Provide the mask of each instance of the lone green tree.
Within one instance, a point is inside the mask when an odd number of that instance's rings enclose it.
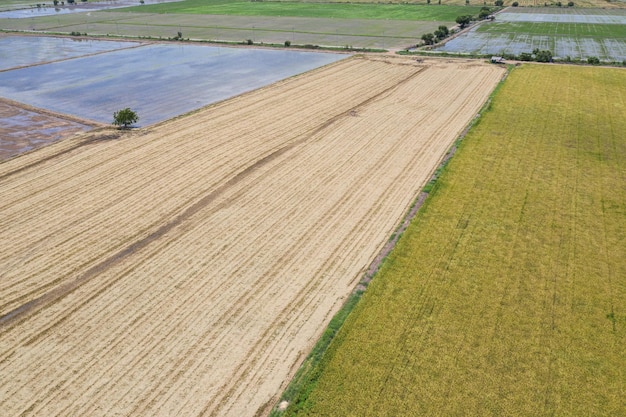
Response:
[[[422,34],[421,40],[427,45],[433,45],[435,42],[435,37],[433,33],[427,33],[423,35]]]
[[[472,20],[472,16],[470,15],[461,15],[463,16],[458,16],[455,21],[459,25],[461,29],[465,28],[471,21]]]
[[[124,109],[114,112],[113,117],[113,124],[127,129],[130,124],[136,123],[139,119],[138,115],[134,111],[129,108],[124,108]]]

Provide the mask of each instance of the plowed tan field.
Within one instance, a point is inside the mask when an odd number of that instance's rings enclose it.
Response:
[[[461,61],[414,61],[406,59],[354,57],[148,129],[97,139],[97,133],[66,141],[0,164],[0,409],[4,415],[252,416],[268,408],[386,240],[460,131],[474,116],[504,72],[500,67]]]

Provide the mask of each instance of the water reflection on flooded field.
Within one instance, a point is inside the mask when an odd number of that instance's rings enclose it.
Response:
[[[6,70],[0,70],[0,96],[26,105],[99,123],[111,124],[114,111],[129,107],[139,114],[139,126],[150,125],[241,94],[342,59],[348,55],[341,54],[280,50],[219,47],[178,43],[158,44],[100,41],[75,42],[69,39],[42,37],[9,36],[0,39],[0,56],[16,55],[11,60],[3,61]],[[27,150],[29,146],[17,132],[22,131],[29,137],[28,141],[48,140],[58,134],[59,125],[25,113],[4,118],[2,125],[8,128],[0,133],[1,148]],[[71,132],[86,129],[79,126],[68,126]],[[17,134],[20,145],[12,144],[15,140]],[[23,48],[13,49],[19,44],[27,45]]]

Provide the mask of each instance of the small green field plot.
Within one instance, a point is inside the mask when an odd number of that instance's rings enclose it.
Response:
[[[489,55],[496,55],[529,53],[535,49],[551,51],[555,59],[574,59],[585,60],[590,57],[595,57],[606,62],[614,62],[620,64],[626,60],[626,37],[623,36],[626,31],[626,26],[618,25],[561,24],[549,23],[488,23],[474,28],[448,42],[437,50],[444,52]]]
[[[530,15],[530,19],[535,17],[531,15],[590,15],[596,16],[600,15],[611,16],[626,16],[626,2],[622,1],[614,1],[608,2],[604,0],[598,0],[598,4],[602,7],[596,7],[580,8],[576,1],[576,7],[521,7],[513,9],[509,8],[506,12],[499,14],[500,18],[503,14],[512,15],[521,15],[523,14]],[[543,2],[537,2],[537,5],[543,6]]]
[[[319,364],[308,375],[299,396],[292,397],[286,411],[274,414],[292,416],[623,416],[626,412],[626,116],[626,70],[616,68],[528,65],[513,69],[438,180],[423,207],[336,336]]]
[[[558,0],[552,0],[548,1],[540,0],[505,0],[504,5],[507,6],[511,6],[513,2],[517,1],[520,7],[519,9],[531,9],[548,7],[560,10],[564,13],[568,13],[568,10],[573,9],[577,10],[584,9],[594,9],[601,8],[615,10],[620,8],[626,6],[625,0],[573,0],[574,4],[574,7],[565,7],[569,1],[561,1],[562,6],[558,8]]]
[[[599,24],[626,24],[626,9],[612,9],[608,10],[598,9],[547,9],[529,8],[522,12],[523,9],[510,9],[497,15],[497,22],[524,22],[547,23],[576,23]]]
[[[500,23],[485,24],[478,27],[477,32],[481,33],[498,34],[517,34],[522,33],[534,36],[564,36],[572,38],[591,38],[595,37],[606,38],[626,38],[626,25],[598,24],[574,23],[544,23],[522,22],[506,22]]]
[[[130,12],[159,13],[212,14],[221,15],[270,16],[280,17],[284,16],[299,17],[356,19],[382,19],[405,20],[438,21],[454,21],[457,16],[467,14],[478,14],[481,7],[473,6],[433,6],[406,4],[309,3],[303,2],[282,2],[262,1],[258,2],[215,0],[187,0],[181,2],[147,5],[124,9]]]
[[[606,62],[614,62],[620,64],[626,60],[626,10],[616,9],[607,10],[593,9],[543,9],[533,8],[523,9],[519,8],[498,14],[495,22],[485,22],[445,44],[440,50],[446,52],[466,53],[488,55],[496,55],[529,53],[535,49],[550,50],[556,59],[567,60],[583,60],[594,57]]]

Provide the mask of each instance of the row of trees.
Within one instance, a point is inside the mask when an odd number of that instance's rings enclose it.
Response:
[[[536,47],[531,53],[521,52],[517,58],[522,61],[550,62],[552,62],[553,56],[551,51],[547,50],[540,50]]]
[[[427,45],[432,45],[448,37],[450,33],[448,27],[444,25],[440,25],[437,30],[432,33],[428,33],[424,34],[421,38],[423,42]]]
[[[451,33],[447,26],[441,25],[432,33],[427,33],[422,35],[421,39],[425,45],[433,45],[439,42],[448,37]],[[482,7],[477,19],[471,15],[466,15],[458,16],[455,21],[459,25],[460,29],[464,29],[466,27],[474,20],[482,20],[487,19],[491,14],[493,10],[488,7]],[[501,2],[504,0],[496,0]]]

